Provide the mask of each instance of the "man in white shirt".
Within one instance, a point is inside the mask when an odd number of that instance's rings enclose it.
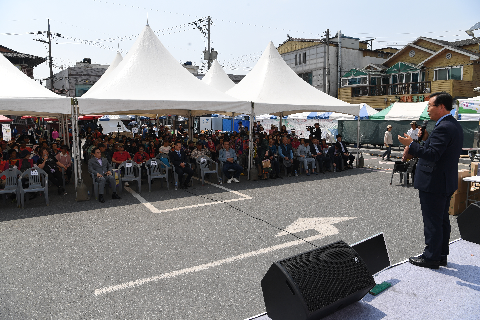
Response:
[[[407,131],[407,135],[411,137],[414,141],[418,141],[418,135],[419,129],[417,125],[416,121],[413,121],[410,123],[411,127],[412,128]]]

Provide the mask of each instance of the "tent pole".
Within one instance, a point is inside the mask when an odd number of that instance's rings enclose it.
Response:
[[[193,134],[193,118],[191,114],[191,110],[189,110],[188,113],[188,136],[189,136],[188,140],[192,140]]]
[[[454,118],[457,120],[458,120],[459,112],[459,101],[457,98],[456,102],[457,108],[456,106],[455,114]]]
[[[251,112],[250,116],[249,135],[249,144],[248,163],[248,175],[247,177],[249,181],[250,179],[250,171],[252,167],[252,160],[253,138],[253,133],[254,113],[254,102],[251,102]]]
[[[234,130],[234,122],[235,112],[232,113],[232,118],[231,131],[233,134]]]
[[[280,115],[279,127],[279,131],[281,131],[282,123],[283,116],[283,112],[281,112]]]
[[[357,152],[356,159],[357,169],[359,166],[359,155],[360,147],[359,149],[360,137],[360,111],[357,118]]]

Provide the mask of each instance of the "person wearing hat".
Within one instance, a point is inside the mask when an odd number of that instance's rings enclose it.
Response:
[[[386,155],[387,157],[387,161],[391,161],[390,157],[391,155],[391,148],[393,144],[393,138],[391,133],[392,127],[391,125],[388,125],[384,137],[384,144],[387,148],[387,149],[383,155],[382,158],[383,161],[385,158]]]
[[[321,141],[322,137],[321,134],[322,136],[321,130],[319,126],[319,123],[315,123],[313,129],[311,126],[310,129],[310,135],[314,138],[318,139],[318,141]]]
[[[418,141],[418,135],[419,129],[417,125],[416,121],[413,121],[410,123],[411,127],[412,128],[407,131],[407,135],[411,137],[414,141]]]

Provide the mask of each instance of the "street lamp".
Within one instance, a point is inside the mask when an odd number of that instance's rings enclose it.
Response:
[[[465,31],[465,32],[475,40],[479,40],[478,39],[474,34],[474,31],[480,29],[480,22],[477,23],[469,29]]]

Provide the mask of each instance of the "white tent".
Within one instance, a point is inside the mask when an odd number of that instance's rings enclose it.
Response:
[[[89,96],[90,95],[94,95],[96,91],[97,92],[101,92],[102,88],[102,86],[108,83],[108,79],[112,72],[120,63],[123,59],[122,55],[118,52],[117,53],[114,59],[103,75],[101,77],[87,92]],[[87,94],[84,94],[84,96],[87,96]]]
[[[17,115],[26,115],[53,116],[61,114],[70,114],[70,100],[64,97],[58,95],[52,92],[30,78],[14,66],[14,65],[0,53],[0,114]]]
[[[234,87],[235,83],[230,79],[221,66],[215,59],[210,68],[203,78],[202,81],[212,87],[222,92],[225,92]]]
[[[255,66],[245,77],[242,81],[226,93],[238,99],[254,102],[254,110],[256,114],[278,114],[283,112],[284,115],[307,111],[314,112],[325,111],[340,112],[358,116],[360,107],[359,105],[353,105],[335,98],[313,87],[300,78],[285,62],[271,41]]]
[[[250,111],[250,104],[231,97],[209,86],[195,77],[174,58],[163,45],[148,25],[147,25],[137,39],[133,46],[125,57],[120,63],[108,76],[108,83],[103,83],[101,92],[96,91],[92,92],[88,91],[83,97],[79,98],[79,105],[81,114],[93,114],[97,113],[106,114],[139,114],[143,113],[156,114],[174,114],[179,115],[230,112],[241,113]]]
[[[424,111],[427,106],[428,102],[426,100],[425,102],[407,103],[395,102],[389,112],[385,116],[385,120],[418,120]]]

